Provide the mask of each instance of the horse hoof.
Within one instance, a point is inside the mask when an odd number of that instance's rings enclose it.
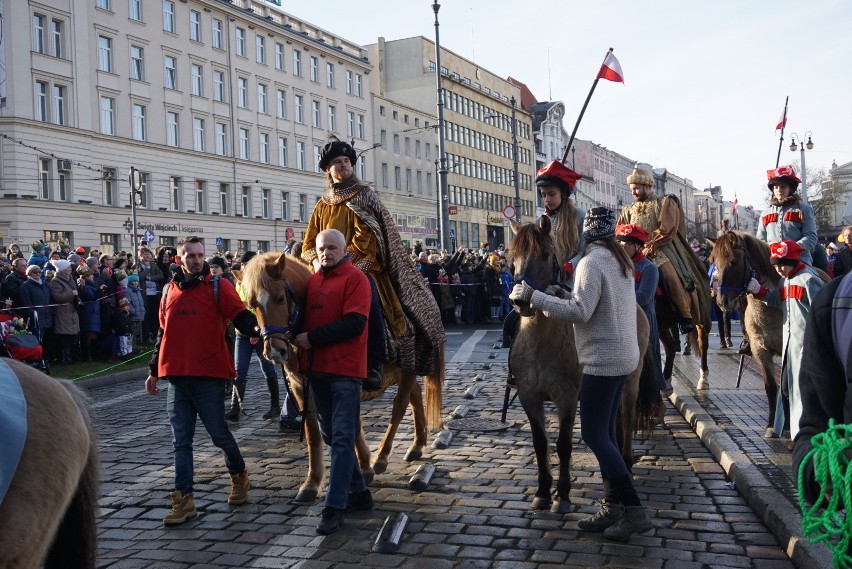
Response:
[[[545,510],[549,510],[552,504],[552,502],[550,498],[535,497],[532,502],[531,509],[544,511]]]
[[[362,475],[366,485],[371,485],[375,478],[375,472],[372,468],[368,470],[362,470]]]
[[[412,462],[421,459],[423,454],[420,448],[411,447],[404,457],[405,462]]]
[[[373,463],[372,467],[375,474],[382,474],[386,472],[388,464],[387,458],[379,458]]]
[[[556,499],[550,509],[551,512],[561,514],[569,513],[571,510],[571,504],[569,500]]]
[[[773,427],[769,426],[771,427],[766,427],[764,437],[767,438],[777,438],[780,436],[776,432]]]
[[[314,489],[301,489],[297,494],[293,500],[293,503],[300,504],[312,504],[317,500],[318,492]]]
[[[705,379],[706,378],[701,378],[698,383],[697,386],[697,390],[704,390],[709,389],[709,380]]]

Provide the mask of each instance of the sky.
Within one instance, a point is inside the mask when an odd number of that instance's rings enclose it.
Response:
[[[439,11],[440,45],[503,77],[511,76],[525,83],[539,101],[560,100],[566,104],[565,128],[569,135],[608,48],[612,47],[625,75],[625,84],[600,81],[577,133],[577,138],[591,140],[636,161],[646,162],[691,180],[697,189],[721,185],[725,198],[761,209],[769,197],[765,171],[775,166],[779,133],[774,131],[789,95],[788,119],[780,161],[800,171],[801,153],[789,151],[790,134],[812,132],[813,149],[805,152],[807,170],[828,170],[835,161],[839,166],[852,161],[852,33],[852,3],[847,0],[767,0],[698,2],[678,0],[608,0],[590,1],[443,0]],[[382,0],[297,2],[283,1],[284,11],[359,44],[374,43],[380,35],[389,40],[421,35],[435,39],[434,16],[431,0]]]

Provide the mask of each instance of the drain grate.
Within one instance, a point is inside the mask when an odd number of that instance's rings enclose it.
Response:
[[[477,417],[465,418],[450,420],[445,423],[447,429],[455,430],[474,431],[481,431],[481,432],[505,430],[513,425],[513,423],[504,423],[496,419],[492,419]]]

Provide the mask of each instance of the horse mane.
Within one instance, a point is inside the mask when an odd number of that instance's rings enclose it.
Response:
[[[747,233],[741,233],[743,240],[745,249],[749,254],[754,267],[758,275],[774,283],[778,280],[778,275],[776,271],[769,261],[770,255],[768,244]]]
[[[771,277],[776,273],[769,262],[769,250],[767,244],[746,232],[729,230],[716,239],[714,246],[709,259],[711,263],[715,263],[720,270],[724,270],[736,260],[735,249],[742,248],[746,253],[759,276],[766,277]]]
[[[512,258],[522,253],[529,256],[538,256],[545,258],[553,254],[553,241],[549,236],[541,231],[535,224],[529,223],[521,226],[510,245],[508,253]]]

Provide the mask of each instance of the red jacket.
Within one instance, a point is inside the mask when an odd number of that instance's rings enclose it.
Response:
[[[370,284],[366,276],[348,260],[326,272],[321,270],[311,276],[307,286],[307,297],[304,326],[304,331],[310,332],[341,319],[345,314],[356,313],[369,318],[372,296]],[[365,378],[367,374],[367,325],[359,336],[330,345],[315,346],[310,350],[312,359],[310,367],[307,366],[307,350],[301,350],[301,361],[302,369],[339,376]]]
[[[210,280],[213,276],[207,275],[202,283],[183,291],[173,282],[169,287],[168,294],[164,299],[166,306],[160,309],[160,327],[164,330],[159,350],[158,377],[195,376],[229,379],[236,376],[233,362],[225,340],[226,324],[244,310],[245,306],[231,283],[225,279],[219,279],[219,295],[217,308]]]

